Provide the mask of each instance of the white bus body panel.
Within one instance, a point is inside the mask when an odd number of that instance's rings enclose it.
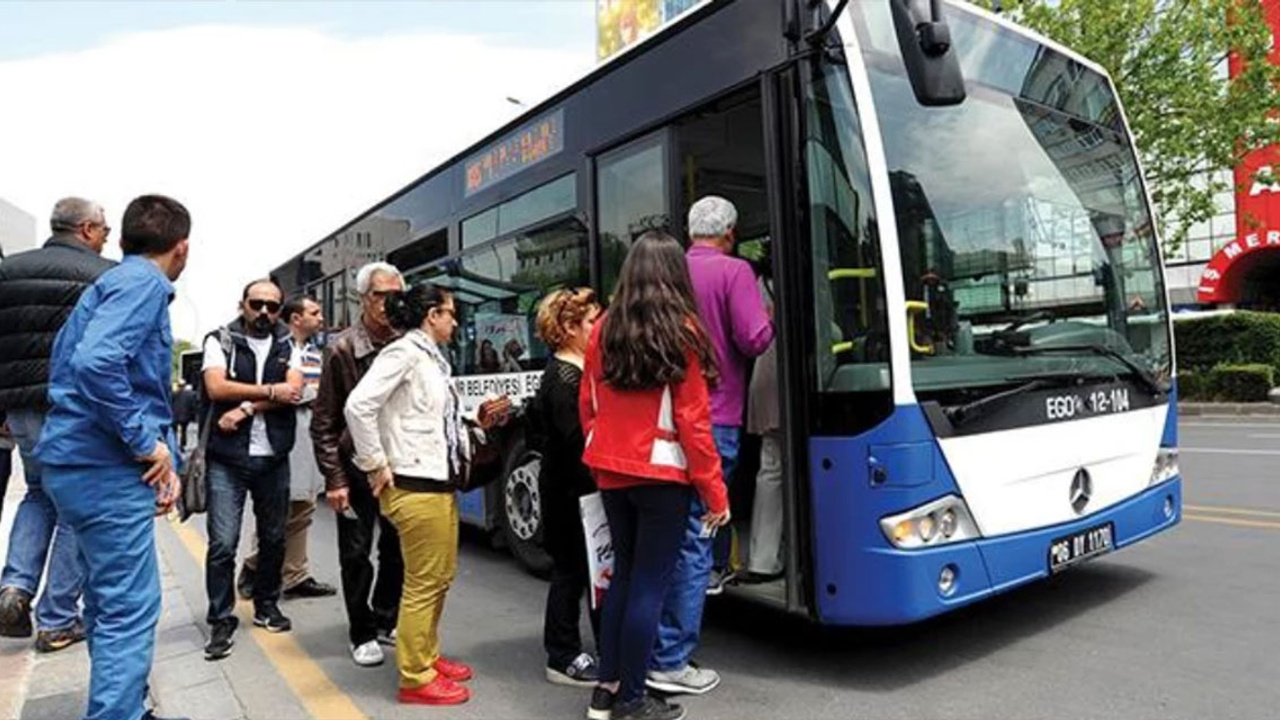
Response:
[[[1085,419],[939,440],[941,450],[983,536],[991,537],[1074,521],[1141,493],[1148,487],[1168,413],[1167,403],[1156,407]],[[1083,467],[1092,477],[1092,496],[1081,516],[1073,510],[1070,498],[1073,477]]]

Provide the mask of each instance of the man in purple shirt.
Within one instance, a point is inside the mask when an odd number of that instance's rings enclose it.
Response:
[[[711,418],[725,482],[730,484],[738,459],[750,360],[764,353],[774,338],[774,328],[759,291],[751,265],[734,255],[737,210],[732,203],[721,197],[707,195],[689,209],[688,222],[691,244],[686,256],[699,310],[717,354],[720,378],[711,395]],[[668,693],[702,694],[714,688],[721,680],[716,672],[690,663],[698,642],[705,596],[721,592],[728,576],[731,531],[724,528],[714,540],[704,536],[701,518],[708,512],[696,496],[691,505],[687,529],[669,593],[664,603],[658,642],[652,657],[647,682],[651,688]]]

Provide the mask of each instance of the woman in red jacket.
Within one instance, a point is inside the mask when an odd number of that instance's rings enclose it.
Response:
[[[713,348],[699,318],[683,250],[675,238],[653,230],[643,235],[627,255],[608,314],[595,325],[585,361],[578,406],[587,445],[582,459],[595,475],[609,522],[614,553],[613,578],[605,599],[601,628],[600,684],[595,690],[587,716],[593,720],[678,720],[684,716],[683,708],[645,694],[645,672],[656,637],[662,603],[675,566],[692,492],[696,491],[710,510],[703,520],[709,533],[729,521],[727,494],[711,429],[709,386],[717,377]]]

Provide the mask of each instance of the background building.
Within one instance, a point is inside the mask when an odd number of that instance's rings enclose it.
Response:
[[[7,256],[36,247],[37,242],[36,221],[35,217],[0,198],[0,256]]]
[[[1228,187],[1214,198],[1218,213],[1212,218],[1191,228],[1187,242],[1165,256],[1167,284],[1174,309],[1236,307],[1280,312],[1280,185],[1257,182],[1254,175],[1280,172],[1280,148],[1272,146],[1250,154],[1233,170],[1219,172],[1211,177]],[[1280,30],[1280,0],[1263,0],[1263,6],[1274,37]],[[1280,44],[1273,43],[1269,62],[1280,65]],[[1235,75],[1239,70],[1237,58],[1233,55],[1224,71]],[[1206,175],[1199,182],[1207,182],[1210,176]]]

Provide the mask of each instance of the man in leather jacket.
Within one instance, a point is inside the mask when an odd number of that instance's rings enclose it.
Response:
[[[384,307],[386,294],[404,289],[403,277],[394,266],[384,263],[372,263],[359,269],[356,286],[361,299],[362,314],[352,326],[336,337],[326,349],[317,396],[312,405],[311,436],[318,466],[325,480],[327,501],[337,516],[343,598],[348,615],[350,643],[354,662],[361,666],[376,666],[385,660],[381,645],[393,645],[403,578],[403,564],[397,531],[382,515],[364,474],[353,463],[354,449],[343,412],[348,396],[373,362],[379,350],[399,336],[387,320]],[[378,529],[378,568],[376,573],[371,558],[375,525]]]

